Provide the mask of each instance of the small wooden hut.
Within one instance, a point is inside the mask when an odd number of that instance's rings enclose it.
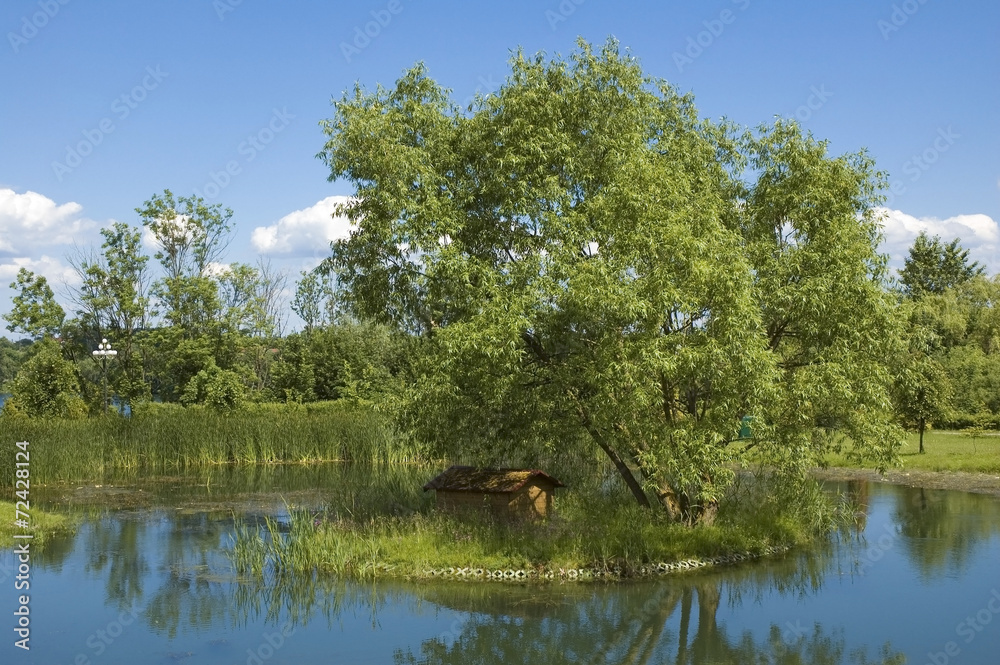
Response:
[[[551,514],[555,488],[564,487],[563,483],[542,471],[531,469],[490,469],[467,466],[452,466],[423,486],[424,491],[435,490],[437,507],[446,510],[477,509],[485,508],[499,517],[517,519],[530,519],[544,517]]]

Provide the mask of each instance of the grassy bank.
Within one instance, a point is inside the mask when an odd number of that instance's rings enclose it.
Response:
[[[985,473],[1000,473],[1000,434],[993,432],[986,433],[974,439],[963,432],[934,430],[925,432],[924,439],[925,453],[919,454],[919,436],[911,432],[900,452],[900,463],[903,470],[980,472]],[[830,456],[826,461],[832,466],[855,467],[858,466],[841,456]]]
[[[0,501],[0,542],[6,547],[16,542],[13,535],[29,533],[34,537],[29,541],[33,547],[38,547],[54,535],[71,531],[75,528],[75,524],[68,516],[47,512],[34,507],[30,511],[30,525],[27,529],[14,525],[15,503],[6,501]]]
[[[338,576],[368,578],[382,576],[419,578],[428,576],[427,571],[453,568],[552,571],[581,568],[620,571],[626,577],[646,565],[694,558],[703,559],[739,553],[759,554],[775,547],[786,547],[808,543],[830,526],[831,521],[773,505],[745,504],[728,509],[712,527],[687,528],[667,521],[660,511],[643,509],[618,497],[599,497],[583,492],[560,497],[557,516],[542,522],[510,523],[490,519],[481,513],[449,514],[431,510],[417,511],[401,516],[368,516],[360,519],[293,511],[289,525],[269,520],[264,527],[240,525],[229,553],[240,574],[258,576],[274,573],[310,573],[317,571]]]
[[[307,404],[265,404],[226,414],[198,407],[152,404],[137,408],[131,419],[114,416],[75,420],[32,420],[0,417],[0,440],[8,445],[25,439],[31,443],[31,479],[40,483],[71,480],[97,479],[112,471],[129,470],[156,473],[201,466],[224,464],[290,463],[339,460],[376,464],[414,461],[420,452],[401,443],[383,417],[373,411],[333,402]]]

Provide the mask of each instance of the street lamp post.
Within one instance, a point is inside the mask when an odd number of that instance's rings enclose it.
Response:
[[[107,380],[107,362],[109,357],[115,357],[117,354],[117,350],[112,349],[110,342],[104,337],[98,347],[98,349],[92,352],[94,357],[100,359],[102,368],[103,386],[103,411],[106,415],[108,407]]]

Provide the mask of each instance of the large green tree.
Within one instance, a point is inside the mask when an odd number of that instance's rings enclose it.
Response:
[[[864,156],[828,158],[824,148],[787,124],[742,136],[699,119],[691,98],[643,74],[636,61],[610,42],[597,52],[584,43],[568,60],[514,55],[511,73],[502,88],[462,111],[418,64],[391,89],[357,90],[338,101],[334,117],[323,124],[329,139],[321,155],[336,177],[353,182],[357,197],[340,208],[357,226],[348,239],[335,243],[331,264],[355,314],[427,337],[429,352],[411,401],[415,433],[450,452],[522,457],[530,449],[564,448],[584,439],[612,463],[639,503],[650,506],[652,494],[677,520],[710,523],[733,476],[732,464],[746,447],[737,436],[741,416],[755,415],[756,446],[782,469],[802,469],[830,438],[814,436],[818,423],[850,434],[858,452],[886,462],[899,436],[888,422],[888,374],[880,362],[893,329],[891,308],[882,287],[884,262],[875,252],[879,231],[872,212],[878,180]]]
[[[890,360],[901,351],[903,323],[895,301],[888,292],[887,259],[876,251],[882,238],[878,211],[885,179],[865,152],[834,157],[827,154],[827,143],[804,136],[795,124],[778,120],[773,126],[745,133],[735,142],[720,141],[721,153],[735,175],[727,225],[741,236],[755,284],[753,295],[762,319],[766,345],[779,372],[773,401],[767,405],[768,420],[774,427],[757,443],[767,448],[769,462],[800,467],[805,460],[816,461],[829,446],[881,468],[890,464],[903,435],[891,422],[893,373]]]

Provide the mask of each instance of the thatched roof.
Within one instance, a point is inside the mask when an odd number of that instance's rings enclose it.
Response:
[[[423,490],[463,491],[487,493],[507,493],[517,491],[530,481],[537,478],[542,478],[556,487],[565,487],[560,481],[540,470],[530,469],[491,469],[466,466],[452,466],[424,485]]]

